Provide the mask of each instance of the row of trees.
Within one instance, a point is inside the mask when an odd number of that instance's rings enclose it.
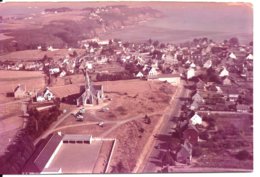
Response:
[[[20,130],[15,137],[12,143],[7,147],[7,151],[4,155],[0,156],[0,174],[18,174],[22,173],[22,171],[25,165],[34,152],[35,148],[33,141],[43,133],[49,126],[52,123],[56,120],[60,114],[59,108],[60,104],[60,100],[54,100],[54,107],[45,111],[40,111],[42,112],[37,111],[35,106],[31,105],[28,106],[29,119],[26,127]]]
[[[102,74],[98,73],[96,77],[96,80],[99,81],[110,81],[121,80],[125,80],[134,79],[134,76],[131,74],[124,72],[118,72],[120,73],[110,74]]]
[[[39,137],[54,121],[56,121],[61,112],[60,113],[59,106],[55,106],[50,109],[45,110],[40,112],[35,109],[37,108],[32,108],[32,109],[28,111],[29,115],[29,120],[27,125],[25,129],[26,133],[30,135],[35,139]],[[57,104],[59,104],[58,102]]]
[[[23,130],[19,131],[17,135],[13,141],[12,144],[7,147],[7,152],[5,152],[5,154],[0,157],[0,173],[3,174],[19,174],[21,173],[24,166],[33,153],[35,148],[33,144],[33,140],[31,136]]]

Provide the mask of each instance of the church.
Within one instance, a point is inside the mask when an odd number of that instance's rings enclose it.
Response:
[[[93,105],[97,105],[103,102],[104,97],[103,86],[101,85],[92,85],[91,81],[87,72],[88,71],[84,71],[85,79],[85,87],[81,95],[77,100],[77,106]]]

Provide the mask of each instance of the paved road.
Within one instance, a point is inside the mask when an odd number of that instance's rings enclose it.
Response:
[[[151,150],[148,154],[147,158],[144,160],[143,165],[138,170],[138,172],[142,172],[146,173],[157,172],[160,168],[161,170],[161,158],[163,151],[167,150],[167,142],[169,139],[170,133],[172,130],[173,123],[172,120],[173,117],[178,117],[181,111],[181,101],[179,98],[183,97],[187,97],[188,93],[188,90],[184,88],[183,84],[181,84],[178,89],[175,95],[175,97],[171,105],[170,104],[171,109],[169,112],[169,114],[165,115],[164,119],[165,119],[161,126],[161,127],[155,139]],[[159,144],[160,148],[156,148],[154,147],[158,147]]]

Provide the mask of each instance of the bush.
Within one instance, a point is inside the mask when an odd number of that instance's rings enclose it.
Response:
[[[201,148],[197,147],[194,147],[192,151],[192,155],[193,157],[197,157],[201,156],[202,152]]]
[[[244,160],[251,159],[252,158],[251,154],[247,151],[246,150],[242,150],[238,152],[235,156],[238,160]]]
[[[199,138],[203,140],[208,140],[209,138],[209,134],[205,131],[203,132],[199,135]]]

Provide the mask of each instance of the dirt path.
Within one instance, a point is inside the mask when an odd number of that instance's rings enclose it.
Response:
[[[140,119],[145,117],[145,115],[139,115],[125,120],[117,121],[116,120],[116,125],[112,127],[112,128],[100,135],[103,139],[104,138],[109,135],[112,131],[116,129],[122,125],[128,122],[135,120]],[[158,112],[152,113],[151,114],[147,114],[147,116],[151,117],[152,116],[157,115],[162,113],[162,111]]]
[[[12,104],[19,103],[24,101],[28,101],[28,98],[24,98],[26,99],[14,100],[16,101],[11,101],[4,103],[0,103],[0,106],[4,106]]]
[[[58,120],[51,125],[48,130],[47,130],[39,137],[34,141],[34,145],[36,145],[40,140],[45,138],[49,135],[54,132],[56,127],[60,124],[73,113],[78,111],[82,108],[85,108],[86,110],[91,109],[91,110],[95,109],[99,109],[105,106],[107,106],[107,104],[103,104],[93,107],[78,107],[65,114],[58,118]]]

